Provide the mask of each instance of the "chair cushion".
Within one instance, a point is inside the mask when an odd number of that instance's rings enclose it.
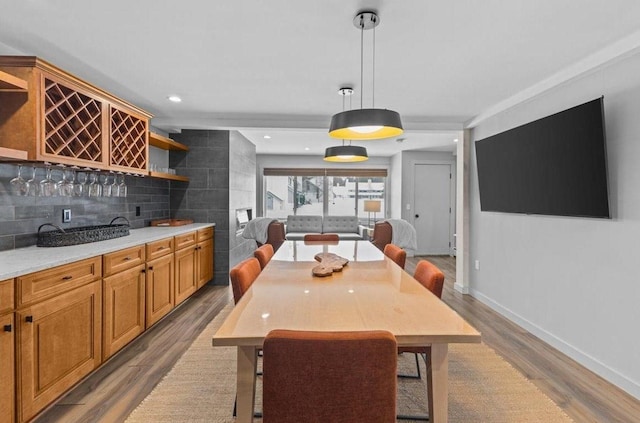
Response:
[[[352,233],[359,234],[358,218],[355,216],[325,216],[322,223],[322,233]]]
[[[294,232],[305,233],[322,233],[323,223],[322,216],[312,215],[305,216],[305,215],[288,215],[287,220],[286,230],[287,234]],[[288,235],[286,239],[290,239]]]

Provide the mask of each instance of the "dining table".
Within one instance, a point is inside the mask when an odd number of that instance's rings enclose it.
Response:
[[[267,334],[274,329],[313,331],[356,331],[387,330],[395,336],[399,347],[431,346],[431,363],[432,403],[428,406],[431,423],[445,423],[448,417],[448,345],[452,343],[479,343],[482,335],[447,305],[368,241],[311,242],[297,241],[285,241],[212,337],[213,347],[237,346],[237,423],[253,422],[256,384],[257,357]],[[312,269],[319,264],[315,256],[324,253],[332,253],[349,260],[343,269],[324,277],[313,276]]]

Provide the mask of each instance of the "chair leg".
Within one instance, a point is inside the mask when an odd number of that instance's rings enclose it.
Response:
[[[429,408],[431,411],[431,406],[432,396],[430,382],[431,384],[430,363],[430,358],[427,358],[427,354],[420,354],[424,360],[427,367],[427,393]],[[396,418],[399,420],[426,421],[430,421],[429,415],[418,415],[398,414]],[[418,357],[418,353],[414,353],[416,363],[417,375],[398,375],[398,377],[404,378],[421,379],[421,374]]]
[[[421,379],[421,373],[419,364],[418,355],[417,353],[413,353],[415,358],[416,368],[417,373],[413,375],[411,374],[400,374],[396,375],[400,378],[415,379]]]

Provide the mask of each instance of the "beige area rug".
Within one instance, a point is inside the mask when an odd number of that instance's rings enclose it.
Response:
[[[495,423],[572,422],[560,408],[493,351],[482,344],[460,344],[449,346],[449,421],[454,423],[487,422]],[[171,370],[152,392],[127,419],[128,423],[148,422],[161,423],[187,422],[234,423],[232,412],[235,396],[236,349],[232,347],[211,347],[211,338],[233,306],[227,306],[204,330]],[[423,380],[399,379],[398,412],[404,414],[426,414],[426,392],[423,367]],[[400,355],[400,372],[415,372],[415,362],[412,354]],[[259,376],[255,410],[261,410],[261,389]]]

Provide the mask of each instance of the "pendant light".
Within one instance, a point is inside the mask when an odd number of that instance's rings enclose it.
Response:
[[[350,110],[335,114],[331,120],[329,134],[332,138],[355,140],[369,140],[387,138],[397,136],[403,133],[403,129],[399,113],[392,110],[375,108],[375,28],[381,21],[375,12],[364,11],[357,14],[353,20],[353,25],[361,31],[361,71],[360,75],[361,91],[361,100],[360,109]],[[372,108],[363,109],[363,47],[364,30],[373,29],[373,95]]]
[[[367,150],[363,147],[355,146],[351,145],[351,140],[348,145],[344,145],[346,140],[342,139],[343,145],[326,148],[324,160],[330,162],[338,162],[342,163],[359,162],[368,160]],[[339,89],[339,93],[343,98],[343,112],[345,108],[345,98],[352,95],[353,89],[349,87],[344,87]]]

